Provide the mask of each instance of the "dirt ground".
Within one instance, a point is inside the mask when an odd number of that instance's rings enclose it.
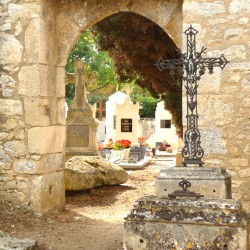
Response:
[[[65,211],[51,213],[46,215],[40,215],[14,208],[9,204],[2,204],[0,208],[0,230],[18,238],[29,238],[37,240],[39,249],[64,250],[74,250],[78,249],[91,250],[123,250],[123,229],[124,217],[129,213],[132,208],[133,202],[139,198],[146,195],[154,195],[154,187],[155,179],[159,172],[161,167],[174,164],[173,157],[164,161],[151,162],[144,170],[133,171],[129,171],[129,180],[123,185],[99,187],[88,191],[69,193],[66,194],[66,207]]]

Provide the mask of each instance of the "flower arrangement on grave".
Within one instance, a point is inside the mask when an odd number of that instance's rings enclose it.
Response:
[[[145,136],[140,136],[142,137],[138,137],[138,142],[140,145],[141,146],[146,146],[146,148],[149,144],[147,142],[147,137]]]
[[[103,148],[105,148],[112,149],[114,144],[113,138],[112,140],[111,138],[108,140],[109,141],[103,144]]]
[[[159,145],[158,145],[157,149],[160,151],[164,151],[169,152],[167,150],[171,151],[172,149],[170,144],[167,144],[169,143],[165,140]]]
[[[131,141],[127,140],[123,140],[125,139],[121,140],[118,140],[114,143],[113,148],[113,150],[122,150],[130,147],[131,145]]]
[[[172,150],[171,146],[170,146],[166,148],[166,152],[169,153],[173,153],[173,148]]]
[[[97,150],[99,151],[103,150],[103,143],[101,142],[97,142]]]

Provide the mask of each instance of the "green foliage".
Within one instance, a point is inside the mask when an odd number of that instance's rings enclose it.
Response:
[[[68,105],[69,107],[70,105],[70,104],[74,98],[75,96],[75,85],[71,83],[68,83],[65,87],[65,99]]]
[[[139,113],[141,118],[154,118],[155,116],[155,112],[157,104],[157,100],[155,98],[151,97],[146,97],[148,98],[142,98],[141,102],[140,99],[139,102],[141,103],[142,107],[142,108]]]
[[[86,30],[88,31],[83,32],[81,36],[75,45],[70,54],[67,63],[66,68],[66,72],[70,73],[74,73],[74,61],[81,60],[86,62],[85,73],[94,73],[96,77],[96,82],[98,87],[105,86],[109,84],[116,84],[117,78],[115,71],[115,66],[113,60],[108,56],[107,52],[103,51],[98,51],[97,49],[96,42],[95,38],[90,30]]]
[[[132,100],[140,102],[144,108],[140,110],[140,116],[143,118],[147,118],[154,117],[157,100],[151,97],[151,93],[135,84],[141,80],[141,76],[137,75],[133,69],[128,70],[128,68],[131,66],[127,65],[127,71],[122,68],[119,68],[119,64],[115,64],[106,51],[99,51],[97,48],[98,41],[97,40],[98,38],[94,36],[91,30],[87,30],[82,34],[72,50],[69,56],[66,67],[66,72],[70,73],[74,73],[74,61],[82,60],[86,63],[85,72],[91,74],[95,74],[97,80],[95,85],[91,87],[90,93],[87,97],[90,104],[98,103],[102,99],[104,107],[107,100],[108,100],[108,96],[113,93],[110,93],[103,91],[101,93],[95,90],[101,89],[109,85],[116,85],[115,90],[124,90],[127,85],[129,85],[133,91],[132,95]],[[75,88],[74,84],[70,83],[66,85],[66,101],[69,106],[75,95]],[[120,71],[124,71],[123,74],[126,74],[126,77],[122,77],[115,74]]]

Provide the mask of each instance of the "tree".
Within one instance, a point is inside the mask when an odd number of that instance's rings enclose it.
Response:
[[[105,106],[108,96],[118,90],[123,90],[129,84],[133,92],[131,95],[134,99],[136,97],[139,102],[143,105],[144,109],[140,111],[141,117],[154,117],[157,100],[154,99],[149,92],[139,87],[135,84],[136,80],[140,78],[134,71],[133,74],[135,75],[130,74],[124,82],[118,77],[116,73],[118,69],[115,67],[117,66],[110,57],[107,52],[103,51],[99,51],[97,48],[97,38],[92,34],[91,30],[86,30],[81,36],[72,50],[68,59],[66,68],[66,72],[70,73],[74,73],[74,61],[78,60],[82,60],[86,62],[85,73],[94,74],[96,77],[96,82],[92,82],[90,87],[89,85],[87,90],[91,92],[87,97],[90,104],[98,103],[102,99]],[[66,86],[66,100],[69,106],[75,95],[75,87],[72,80]]]
[[[85,73],[94,74],[96,78],[96,82],[92,82],[92,86],[87,86],[90,92],[96,89],[100,89],[105,87],[109,85],[113,85],[116,86],[118,79],[115,70],[115,66],[113,60],[108,56],[107,52],[103,51],[98,51],[96,45],[95,37],[90,30],[84,31],[76,43],[69,56],[66,67],[66,73],[74,73],[74,61],[80,60],[84,61],[86,64],[85,70],[84,68]]]
[[[182,130],[182,103],[181,99],[182,93],[181,79],[176,75],[172,76],[167,71],[161,72],[158,69],[154,64],[155,64],[161,56],[168,59],[174,59],[179,58],[176,46],[169,36],[158,26],[148,19],[137,14],[126,12],[122,12],[106,18],[100,22],[93,26],[92,30],[98,38],[99,49],[107,51],[116,64],[116,72],[119,76],[121,82],[126,82],[128,83],[133,81],[144,89],[148,90],[154,98],[159,98],[160,94],[165,102],[165,106],[172,114],[174,123],[177,128]]]

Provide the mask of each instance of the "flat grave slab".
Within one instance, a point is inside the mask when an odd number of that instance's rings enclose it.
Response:
[[[121,162],[117,163],[116,164],[126,170],[140,170],[144,168],[149,162],[150,164],[150,162],[152,158],[150,157],[143,157],[145,158],[141,160],[136,163]]]

